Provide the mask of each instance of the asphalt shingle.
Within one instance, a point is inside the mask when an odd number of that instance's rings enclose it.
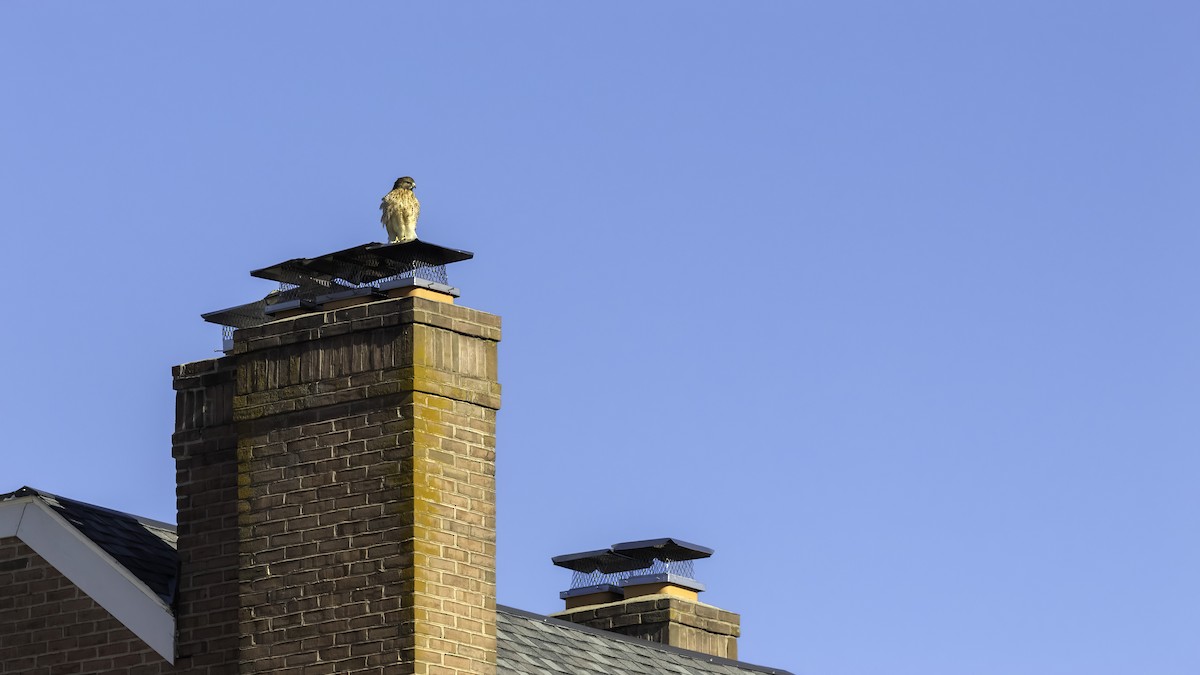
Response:
[[[77,501],[27,487],[0,496],[0,500],[32,496],[38,498],[145,584],[169,606],[173,604],[178,574],[178,559],[175,528],[171,525]]]
[[[666,646],[645,640],[602,631],[507,607],[501,606],[498,610],[498,672],[504,675],[543,675],[560,672],[576,675],[693,675],[790,675],[787,671],[748,664]]]

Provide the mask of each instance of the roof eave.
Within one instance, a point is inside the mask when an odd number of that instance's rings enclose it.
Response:
[[[0,537],[15,537],[27,545],[170,663],[175,660],[175,618],[171,608],[149,587],[62,517],[37,494],[0,501]]]

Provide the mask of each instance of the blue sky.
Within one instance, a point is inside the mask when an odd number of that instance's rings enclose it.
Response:
[[[696,570],[709,589],[702,599],[743,614],[742,658],[810,675],[1195,673],[1200,667],[1200,458],[1197,421],[1200,174],[1200,5],[1185,2],[307,3],[10,3],[0,6],[0,241],[4,284],[3,491],[30,486],[173,522],[171,365],[213,356],[221,335],[198,314],[258,298],[273,288],[248,270],[383,238],[376,205],[398,175],[414,175],[422,203],[421,238],[478,254],[449,271],[466,305],[504,316],[499,427],[499,601],[529,610],[553,612],[569,579],[548,557],[644,537],[677,536],[718,550]]]

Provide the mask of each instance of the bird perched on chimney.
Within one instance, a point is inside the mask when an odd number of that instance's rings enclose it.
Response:
[[[383,197],[380,207],[382,212],[381,221],[384,226],[389,238],[389,243],[397,243],[411,241],[416,239],[416,225],[420,210],[420,204],[413,192],[415,185],[413,178],[405,176],[397,179],[392,190]]]

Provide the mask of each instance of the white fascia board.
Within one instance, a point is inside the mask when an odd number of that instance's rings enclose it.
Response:
[[[36,497],[0,503],[0,536],[16,536],[169,662],[173,664],[175,655],[175,618],[170,608],[152,591],[123,566],[66,521],[62,516]]]
[[[0,502],[0,538],[11,537],[16,537],[23,512],[26,505],[33,500],[27,497],[4,502]]]

